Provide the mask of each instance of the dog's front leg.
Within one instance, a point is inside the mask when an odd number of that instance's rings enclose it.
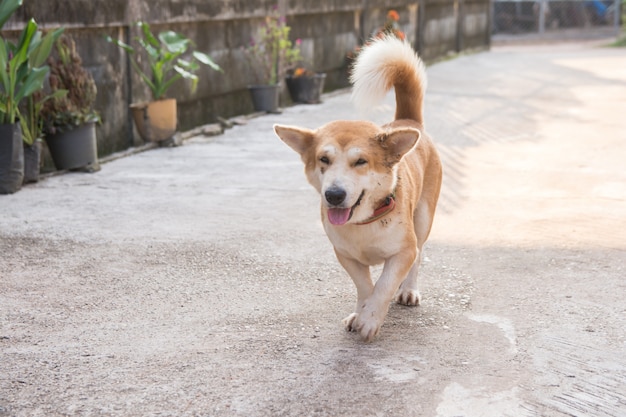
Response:
[[[357,332],[358,330],[365,341],[371,341],[378,333],[387,314],[390,303],[403,280],[404,280],[416,259],[417,254],[415,250],[406,250],[387,259],[384,265],[382,274],[378,280],[370,297],[366,299],[361,309],[352,326]]]
[[[371,278],[369,266],[363,264],[351,258],[342,255],[335,250],[336,257],[345,270],[347,271],[354,283],[357,289],[357,300],[355,312],[343,319],[343,323],[347,331],[356,331],[354,324],[367,298],[372,294],[374,287]]]

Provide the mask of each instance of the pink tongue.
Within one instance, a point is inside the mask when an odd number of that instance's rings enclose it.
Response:
[[[345,224],[348,220],[350,216],[351,208],[328,208],[328,218],[331,224],[336,225],[341,225]]]

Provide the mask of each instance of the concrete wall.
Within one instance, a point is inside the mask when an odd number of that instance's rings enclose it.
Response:
[[[292,39],[301,38],[304,58],[314,70],[327,72],[326,89],[332,89],[347,86],[347,53],[368,38],[373,31],[384,22],[388,9],[396,9],[400,15],[400,24],[409,41],[414,44],[426,61],[431,61],[449,53],[469,48],[487,48],[489,43],[489,0],[421,0],[415,1],[379,0],[228,0],[73,0],[25,0],[24,4],[4,28],[9,36],[32,16],[46,30],[62,26],[75,38],[84,63],[94,76],[99,90],[96,108],[102,113],[103,123],[98,128],[99,155],[102,156],[140,144],[141,140],[133,129],[128,110],[129,103],[149,99],[149,91],[132,71],[126,56],[119,48],[104,41],[107,35],[129,42],[137,34],[133,22],[140,20],[149,22],[155,32],[168,29],[180,32],[196,42],[198,50],[207,52],[226,70],[224,74],[204,69],[197,91],[193,96],[183,81],[170,91],[169,95],[179,100],[179,129],[184,130],[215,121],[217,117],[227,117],[252,112],[252,106],[246,86],[254,82],[254,76],[243,50],[263,22],[264,16],[277,4],[292,28]],[[283,104],[288,104],[285,94]]]

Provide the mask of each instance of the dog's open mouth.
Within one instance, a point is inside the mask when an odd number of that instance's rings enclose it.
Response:
[[[364,190],[363,190],[356,202],[352,207],[348,208],[328,208],[328,218],[331,224],[336,225],[342,225],[348,222],[352,216],[354,210],[361,202],[364,196]]]

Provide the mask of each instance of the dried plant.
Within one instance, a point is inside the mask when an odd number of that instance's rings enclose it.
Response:
[[[49,81],[51,93],[53,97],[44,103],[41,110],[41,116],[44,122],[44,133],[54,134],[60,131],[67,131],[86,123],[100,120],[99,114],[92,109],[98,92],[92,75],[82,66],[82,61],[76,49],[75,41],[67,36],[62,36],[56,43],[56,54],[47,60],[50,67],[50,76]],[[55,96],[56,91],[66,90],[67,94],[63,96]]]

